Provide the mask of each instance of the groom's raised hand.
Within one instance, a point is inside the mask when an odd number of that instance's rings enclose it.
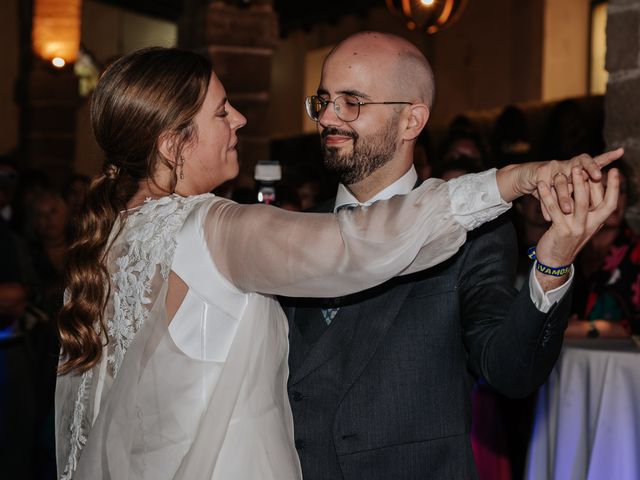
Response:
[[[545,180],[538,181],[537,193],[552,222],[550,227],[541,238],[536,248],[537,259],[542,264],[553,267],[558,267],[572,264],[581,249],[601,227],[617,206],[620,184],[619,172],[614,168],[608,171],[606,193],[601,181],[587,180],[582,164],[572,167],[570,178],[573,195],[571,213],[565,213],[561,208],[561,194],[555,192]],[[536,271],[536,275],[544,291],[558,287],[566,281],[566,277],[555,277]],[[613,155],[608,157],[612,161],[617,158]]]

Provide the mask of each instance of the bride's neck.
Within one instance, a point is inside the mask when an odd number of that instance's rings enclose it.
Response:
[[[159,187],[152,181],[144,180],[139,183],[139,188],[127,203],[126,209],[129,210],[136,208],[142,205],[146,199],[150,198],[155,199],[170,195],[170,192]]]

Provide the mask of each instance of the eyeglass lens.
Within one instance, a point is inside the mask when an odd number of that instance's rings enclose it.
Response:
[[[307,97],[306,102],[307,112],[312,120],[318,121],[322,113],[327,107],[329,103],[333,103],[335,112],[338,117],[345,122],[354,121],[359,116],[359,100],[355,97],[347,95],[343,95],[336,98],[332,101],[316,96]]]

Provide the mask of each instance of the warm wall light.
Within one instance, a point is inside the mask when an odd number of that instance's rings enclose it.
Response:
[[[32,37],[34,54],[45,60],[52,62],[54,58],[58,57],[66,63],[72,63],[77,60],[80,41],[81,11],[82,0],[34,0],[34,7]]]
[[[56,57],[51,60],[52,65],[57,68],[62,68],[64,67],[66,63],[64,59],[60,57]]]
[[[429,33],[434,33],[450,26],[457,21],[467,6],[468,0],[386,0],[387,7],[391,12],[400,16],[405,20],[408,28],[412,30],[419,30]]]

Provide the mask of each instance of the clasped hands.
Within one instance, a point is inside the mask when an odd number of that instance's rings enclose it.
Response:
[[[556,267],[572,264],[580,250],[600,228],[617,207],[620,185],[619,172],[615,169],[608,170],[606,180],[600,169],[623,156],[624,151],[620,148],[595,157],[584,154],[565,161],[556,161],[535,163],[522,170],[520,189],[521,193],[529,193],[539,198],[545,219],[552,222],[549,228],[539,240],[536,250],[537,260],[545,265]],[[544,275],[536,272],[537,277],[545,291],[561,285],[565,280]]]

